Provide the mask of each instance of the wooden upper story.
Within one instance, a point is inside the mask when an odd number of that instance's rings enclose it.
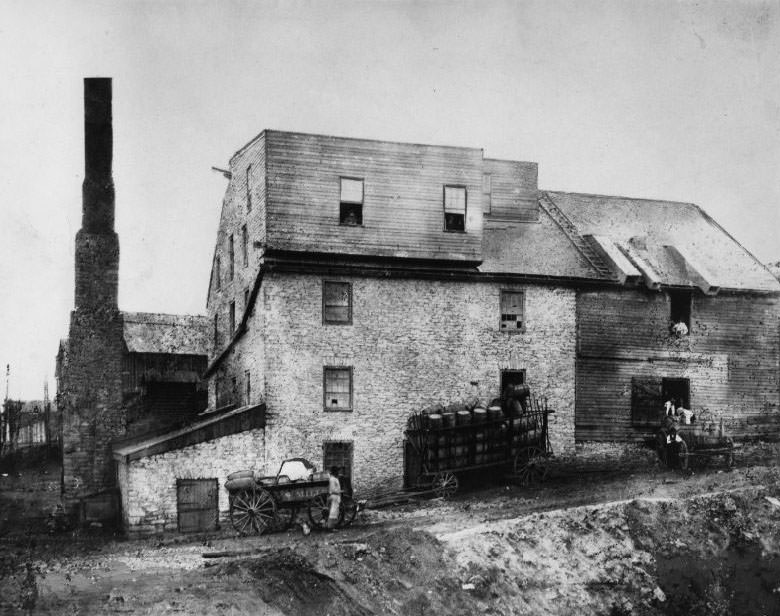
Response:
[[[246,213],[249,228],[255,231],[254,243],[262,244],[263,250],[436,260],[476,264],[482,261],[483,213],[518,217],[522,220],[534,219],[536,203],[536,164],[484,160],[482,149],[399,143],[294,133],[266,130],[234,155],[230,163],[231,180],[225,206]]]

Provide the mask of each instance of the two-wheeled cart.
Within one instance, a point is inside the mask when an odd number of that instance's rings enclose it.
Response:
[[[314,528],[323,528],[328,517],[329,508],[328,493],[330,475],[326,472],[318,473],[315,466],[303,458],[291,458],[284,461],[275,476],[260,476],[253,470],[238,471],[229,475],[225,487],[229,493],[229,515],[234,529],[242,535],[261,534],[267,530],[287,530],[301,509],[307,510],[309,520]],[[337,526],[342,527],[353,523],[357,512],[357,505],[352,497],[351,489],[343,490]]]
[[[695,421],[689,424],[681,423],[671,418],[665,417],[656,436],[656,444],[659,457],[665,465],[687,471],[693,459],[703,461],[722,456],[727,469],[734,465],[735,445],[733,440],[724,429],[722,419],[718,420],[712,412],[704,410],[695,415]],[[675,432],[679,439],[671,437]]]

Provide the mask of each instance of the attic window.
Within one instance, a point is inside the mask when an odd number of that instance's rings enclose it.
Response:
[[[681,336],[690,333],[691,321],[692,295],[691,291],[669,291],[670,305],[670,319],[672,332]],[[684,329],[679,325],[684,324]]]
[[[444,230],[452,232],[465,232],[465,227],[466,203],[467,199],[466,194],[466,188],[462,186],[444,186]]]
[[[350,178],[342,177],[340,180],[340,207],[339,222],[341,225],[358,226],[362,225],[362,211],[364,195],[364,180],[357,178]]]

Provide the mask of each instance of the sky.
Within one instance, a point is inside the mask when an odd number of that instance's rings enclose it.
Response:
[[[265,128],[354,137],[484,148],[487,157],[539,162],[539,186],[544,189],[697,202],[763,263],[780,259],[780,1],[714,2],[575,0],[440,2],[402,0],[379,2],[331,1],[68,1],[0,0],[0,366],[11,365],[9,393],[14,398],[41,399],[45,380],[54,396],[54,361],[59,339],[66,336],[73,303],[74,237],[81,224],[81,183],[83,179],[83,77],[113,77],[114,157],[117,231],[120,239],[120,309],[136,311],[204,314],[210,267],[225,179],[209,168],[226,166],[231,154]]]

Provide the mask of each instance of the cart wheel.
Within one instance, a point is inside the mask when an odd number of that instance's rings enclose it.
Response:
[[[297,513],[297,509],[294,505],[290,507],[279,507],[276,511],[276,518],[273,527],[275,531],[283,532],[289,529],[295,519]]]
[[[243,535],[256,534],[261,534],[274,523],[276,516],[276,504],[271,494],[262,488],[238,491],[230,497],[230,518],[234,529]]]
[[[436,474],[433,479],[432,485],[432,489],[437,497],[445,498],[445,499],[449,498],[455,494],[459,486],[459,482],[457,476],[453,473],[448,471],[444,471]]]
[[[337,526],[340,527],[348,527],[354,520],[357,513],[357,503],[350,497],[346,496],[342,496],[340,508],[340,514]]]
[[[679,442],[678,459],[679,467],[681,471],[687,471],[689,467],[689,457],[687,445],[684,440]]]
[[[309,501],[308,508],[308,516],[311,523],[314,528],[320,529],[324,528],[329,515],[329,509],[328,494],[323,493],[314,497]]]
[[[547,476],[547,468],[545,462],[546,458],[544,450],[536,446],[523,449],[515,459],[514,466],[514,470],[520,484],[523,485],[536,485],[544,481]]]

